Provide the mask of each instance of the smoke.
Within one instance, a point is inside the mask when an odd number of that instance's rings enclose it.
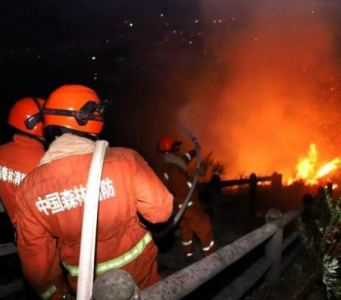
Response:
[[[202,9],[205,19],[205,45],[211,63],[207,68],[207,72],[198,79],[198,87],[191,92],[192,101],[181,109],[180,118],[187,121],[200,138],[206,151],[214,150],[215,155],[226,164],[228,178],[255,172],[260,175],[269,175],[276,171],[283,173],[286,177],[293,175],[298,158],[307,154],[310,143],[316,143],[321,161],[340,155],[341,143],[339,126],[341,121],[339,97],[340,77],[335,40],[336,27],[331,12],[339,9],[340,5],[324,1],[311,1],[299,2],[295,0],[257,1],[202,1]]]

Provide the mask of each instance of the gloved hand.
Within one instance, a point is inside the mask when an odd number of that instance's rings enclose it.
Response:
[[[198,144],[198,140],[195,136],[194,138],[192,138],[193,143],[195,143],[197,147],[201,150],[201,147],[199,143]]]

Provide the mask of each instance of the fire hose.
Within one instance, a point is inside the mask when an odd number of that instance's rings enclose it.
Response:
[[[98,213],[100,186],[104,158],[108,142],[106,141],[96,141],[95,147],[91,163],[89,175],[88,177],[86,198],[84,207],[82,227],[80,253],[79,270],[77,294],[77,300],[87,300],[91,299],[93,286],[96,237]],[[198,175],[197,171],[191,183],[191,187],[186,197],[184,204],[168,226],[161,232],[153,234],[157,237],[162,237],[168,234],[180,220],[186,209],[196,186],[198,178]],[[195,145],[197,157],[196,167],[199,171],[201,163],[201,155],[200,146],[197,138],[190,133],[186,128],[182,128]]]
[[[80,251],[79,272],[77,294],[77,300],[90,300],[92,295],[93,282],[94,278],[94,267],[95,255],[96,237],[98,213],[99,199],[101,178],[104,158],[108,144],[108,141],[96,141],[90,168],[87,185],[87,191],[84,208],[83,216]]]
[[[195,176],[194,176],[190,186],[191,186],[189,191],[182,206],[178,212],[173,218],[167,225],[166,228],[159,232],[153,232],[153,236],[159,238],[161,238],[167,235],[177,224],[183,215],[185,211],[187,208],[187,206],[191,199],[192,195],[194,191],[195,190],[199,175],[198,172],[195,172]],[[195,145],[196,155],[197,158],[196,163],[196,170],[200,170],[201,164],[201,150],[199,142],[197,138],[184,126],[182,126],[182,129],[185,133],[192,141]]]

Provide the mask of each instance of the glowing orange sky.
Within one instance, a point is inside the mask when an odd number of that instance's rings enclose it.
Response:
[[[334,40],[334,31],[325,11],[316,9],[316,0],[299,4],[292,0],[283,1],[259,1],[241,9],[241,16],[236,15],[224,22],[236,22],[246,14],[249,19],[242,21],[238,31],[222,32],[218,35],[206,37],[207,49],[213,52],[218,62],[229,74],[224,81],[220,91],[215,91],[216,82],[211,82],[203,75],[197,89],[191,93],[195,100],[182,109],[179,117],[189,122],[202,141],[204,150],[212,150],[226,165],[228,178],[233,178],[243,174],[248,175],[253,172],[262,175],[269,175],[276,171],[283,173],[286,178],[293,175],[299,158],[308,154],[310,144],[315,143],[319,153],[319,160],[326,163],[335,157],[341,155],[341,141],[334,132],[340,132],[341,99],[337,98],[339,72],[335,57]],[[215,10],[210,1],[210,6],[202,5],[207,24],[213,20],[221,7],[218,3]],[[211,99],[207,99],[208,89],[212,89]]]

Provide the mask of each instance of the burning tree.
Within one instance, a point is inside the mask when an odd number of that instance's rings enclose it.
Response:
[[[214,175],[218,175],[220,177],[224,176],[226,173],[225,167],[223,163],[221,163],[218,159],[214,157],[213,152],[213,150],[202,159],[201,165],[202,171],[203,171],[201,176],[203,181],[207,182],[211,180]]]

